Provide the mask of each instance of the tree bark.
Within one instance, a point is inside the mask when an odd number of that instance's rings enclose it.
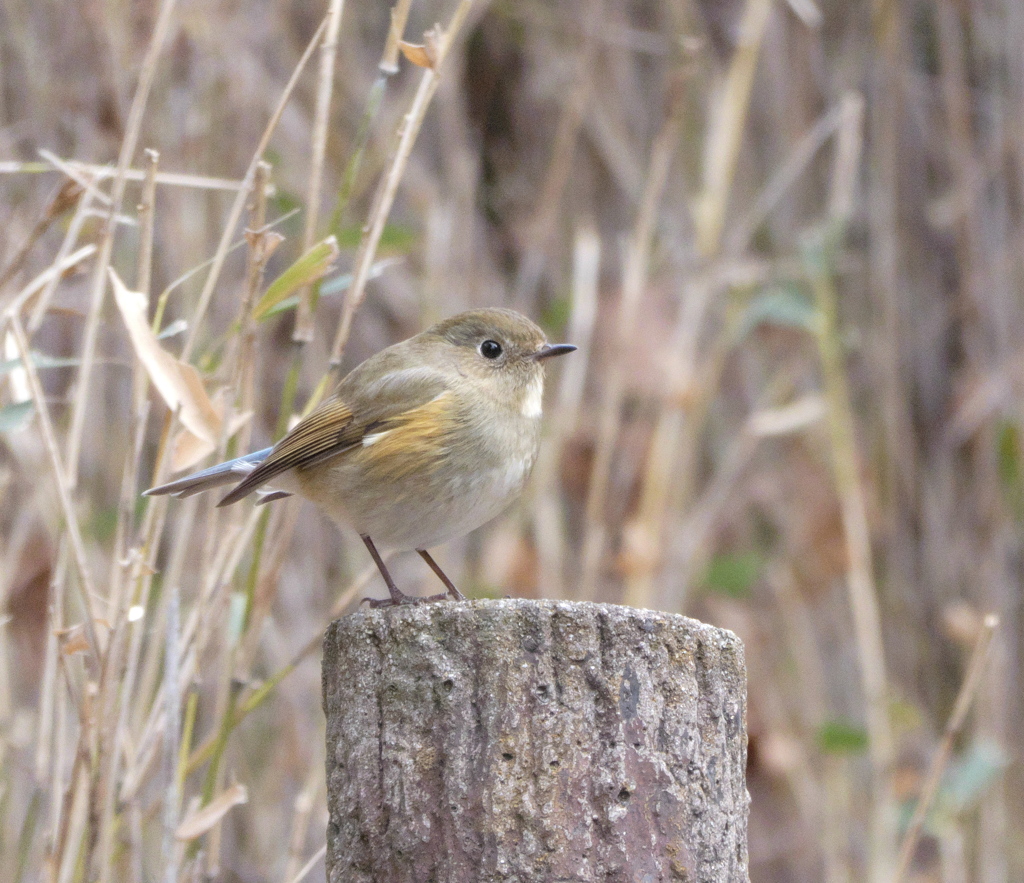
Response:
[[[747,883],[747,835],[745,662],[742,644],[734,634],[681,616],[600,604],[508,600],[429,604],[355,613],[331,624],[324,642],[323,684],[327,731],[328,798],[327,869],[329,883],[565,883],[569,881],[686,881]]]

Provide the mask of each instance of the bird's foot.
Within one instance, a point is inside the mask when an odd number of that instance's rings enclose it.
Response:
[[[396,589],[388,599],[373,599],[365,596],[360,603],[366,603],[370,608],[376,609],[412,605],[434,602],[443,601],[449,598],[447,592],[424,597],[407,595]]]

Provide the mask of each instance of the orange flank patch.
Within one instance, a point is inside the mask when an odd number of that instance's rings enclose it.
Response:
[[[362,447],[353,451],[353,455],[360,458],[366,468],[376,473],[380,478],[395,480],[420,471],[428,471],[437,467],[448,453],[449,449],[446,438],[454,428],[455,419],[452,396],[447,392],[436,398],[399,416],[386,421],[365,435]]]

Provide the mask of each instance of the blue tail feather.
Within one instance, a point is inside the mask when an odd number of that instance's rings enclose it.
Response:
[[[238,482],[247,475],[267,457],[273,448],[269,447],[241,457],[218,464],[193,474],[145,491],[144,495],[152,496],[169,494],[178,497],[186,497],[218,486]]]

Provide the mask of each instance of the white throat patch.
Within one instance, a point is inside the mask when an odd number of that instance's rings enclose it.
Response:
[[[542,413],[543,381],[543,376],[538,374],[531,382],[524,399],[521,412],[524,417],[531,418],[539,418]]]

